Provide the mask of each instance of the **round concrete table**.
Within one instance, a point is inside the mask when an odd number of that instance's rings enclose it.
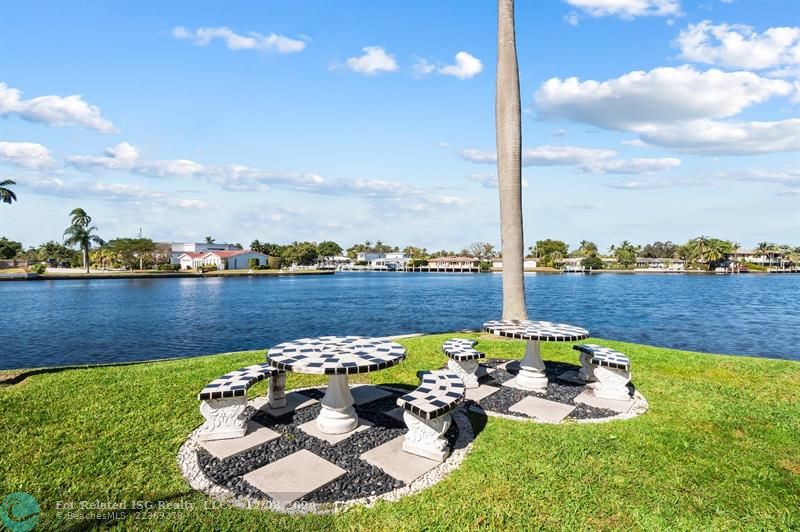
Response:
[[[484,330],[498,336],[527,340],[525,354],[521,362],[517,382],[520,387],[534,391],[542,391],[546,389],[548,380],[544,372],[545,366],[540,354],[540,342],[563,342],[583,340],[589,336],[589,332],[585,329],[575,326],[544,321],[514,320],[498,320],[485,322],[483,326]]]
[[[405,348],[398,343],[381,339],[352,336],[343,337],[325,336],[316,338],[306,338],[280,344],[270,349],[267,355],[267,362],[272,366],[281,370],[299,373],[327,375],[329,380],[327,390],[321,402],[322,409],[317,419],[317,428],[322,432],[328,434],[340,434],[350,432],[358,426],[358,417],[353,407],[353,398],[349,389],[348,374],[363,373],[380,370],[400,363],[405,357]]]

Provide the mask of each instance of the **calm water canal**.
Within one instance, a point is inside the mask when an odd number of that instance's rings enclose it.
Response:
[[[47,281],[0,283],[3,340],[0,344],[0,369],[139,360],[266,348],[284,340],[326,334],[383,335],[479,328],[483,322],[500,316],[501,275],[497,274],[425,274],[365,272],[306,277]],[[589,328],[593,336],[688,350],[800,360],[800,275],[685,275],[643,274],[555,275],[539,274],[525,277],[530,318],[564,322]]]

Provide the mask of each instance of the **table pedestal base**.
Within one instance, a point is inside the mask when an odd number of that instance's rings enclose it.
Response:
[[[358,425],[358,417],[353,407],[353,398],[349,388],[347,375],[329,375],[327,391],[321,402],[321,411],[316,421],[317,428],[321,432],[328,434],[342,434],[354,430]]]
[[[544,372],[545,366],[540,353],[540,343],[537,341],[527,341],[524,358],[520,363],[520,370],[517,379],[517,383],[520,387],[534,391],[542,391],[546,390],[548,384],[548,380]]]

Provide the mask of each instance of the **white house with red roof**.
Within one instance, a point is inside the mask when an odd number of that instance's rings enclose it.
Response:
[[[182,253],[178,258],[181,269],[197,269],[203,266],[216,266],[217,270],[234,269],[246,269],[250,268],[250,259],[256,259],[259,266],[267,265],[269,257],[265,254],[250,250],[237,250],[233,251],[220,251],[188,252]]]

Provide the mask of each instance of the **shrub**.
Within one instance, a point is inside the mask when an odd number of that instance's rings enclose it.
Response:
[[[178,264],[162,264],[157,268],[161,271],[179,271],[180,269],[180,265]]]
[[[277,256],[269,256],[268,261],[268,268],[271,269],[280,269],[282,266],[282,258]]]
[[[42,263],[38,263],[31,266],[31,270],[32,272],[40,275],[44,274],[47,268],[46,264]]]
[[[208,265],[203,265],[198,268],[201,273],[204,273],[213,271],[217,271],[217,266],[213,264],[206,264]]]
[[[368,262],[366,261],[358,261],[354,264],[357,266],[367,266],[368,264]]]
[[[584,258],[581,262],[581,266],[584,268],[588,268],[596,270],[604,268],[604,263],[600,257],[596,256],[591,256]]]
[[[492,262],[488,261],[481,261],[480,264],[480,272],[490,272],[492,269]]]
[[[251,269],[258,269],[259,265],[259,259],[257,258],[252,258],[248,259],[248,267]]]

